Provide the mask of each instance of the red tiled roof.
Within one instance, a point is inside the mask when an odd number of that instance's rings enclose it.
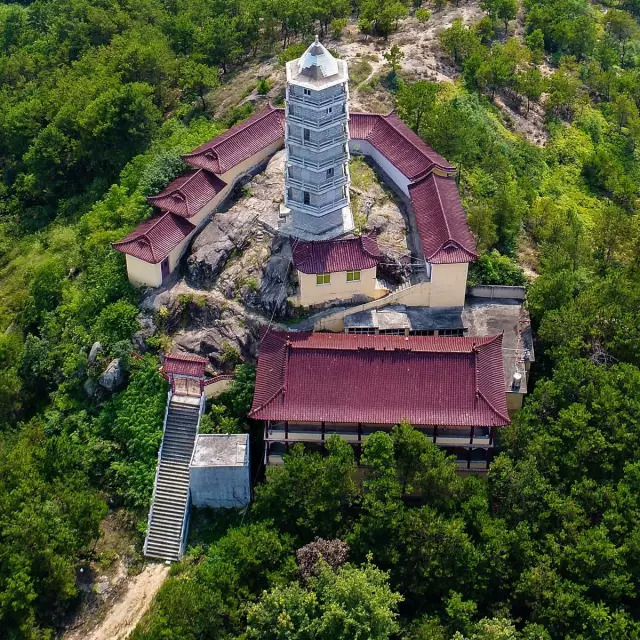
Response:
[[[159,208],[187,218],[192,217],[213,199],[227,185],[219,177],[201,169],[188,171],[182,176],[171,182],[168,186],[155,196],[147,198],[150,204]]]
[[[293,255],[293,263],[298,270],[307,274],[315,274],[367,269],[377,266],[381,256],[375,234],[368,234],[357,237],[323,241],[305,242],[299,242],[294,246]]]
[[[205,358],[193,354],[173,353],[164,356],[163,371],[166,374],[175,374],[196,377],[204,377],[204,373],[207,362]]]
[[[343,423],[348,422],[390,425],[406,420],[413,425],[474,426],[501,426],[510,423],[507,410],[502,352],[502,335],[483,337],[420,337],[357,335],[299,332],[284,333],[272,331],[264,334],[259,353],[257,378],[250,417],[263,420]]]
[[[475,240],[468,226],[466,215],[461,203],[457,187],[454,178],[441,176],[431,173],[420,181],[409,186],[409,192],[425,259],[432,264],[445,264],[471,262],[477,258]]]
[[[366,140],[371,144],[411,181],[417,180],[436,167],[448,173],[456,171],[454,167],[430,147],[392,112],[388,115],[360,114],[356,113],[350,114],[350,135],[352,140]]]
[[[158,263],[165,259],[173,249],[177,247],[195,228],[191,222],[173,213],[168,212],[148,219],[142,223],[121,241],[112,244],[113,249],[135,257],[149,263]]]
[[[284,110],[275,108],[269,105],[246,120],[232,127],[225,133],[200,146],[192,152],[183,156],[184,161],[189,165],[202,168],[214,173],[222,174],[264,149],[284,136]]]

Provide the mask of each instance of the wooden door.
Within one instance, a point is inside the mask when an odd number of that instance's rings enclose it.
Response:
[[[169,259],[167,256],[161,263],[161,276],[163,283],[166,279],[170,274],[169,263]]]

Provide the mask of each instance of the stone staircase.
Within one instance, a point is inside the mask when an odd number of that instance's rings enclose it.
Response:
[[[201,409],[201,403],[198,399],[172,396],[169,400],[165,420],[163,440],[160,449],[152,505],[149,516],[148,531],[144,546],[144,556],[175,562],[181,558],[186,540],[190,496],[189,491],[189,466],[198,429]]]

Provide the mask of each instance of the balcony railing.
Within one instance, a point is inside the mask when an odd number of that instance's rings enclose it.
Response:
[[[287,98],[287,102],[303,104],[308,107],[313,108],[319,108],[328,106],[334,104],[343,104],[348,98],[348,93],[343,90],[342,92],[332,95],[320,100],[317,95],[310,96],[298,95],[292,92],[288,92]]]
[[[334,188],[338,188],[345,185],[347,181],[347,176],[341,176],[341,177],[323,181],[321,184],[316,184],[307,182],[293,178],[287,176],[287,184],[295,187],[301,190],[319,194],[325,192]]]
[[[288,134],[285,138],[285,142],[290,142],[305,148],[309,148],[315,150],[324,150],[340,144],[346,144],[348,140],[348,136],[346,133],[342,133],[336,136],[322,140],[311,140]]]
[[[323,215],[332,211],[346,207],[349,202],[347,198],[344,198],[320,205],[313,205],[311,204],[307,205],[285,197],[285,204],[288,208],[307,213],[310,215],[319,216]]]
[[[314,169],[320,169],[325,168],[346,162],[348,159],[348,154],[346,151],[338,155],[329,158],[319,159],[308,159],[297,157],[291,153],[288,154],[287,160],[293,164],[307,168]]]
[[[346,124],[348,120],[347,113],[340,112],[336,114],[329,115],[323,118],[311,118],[307,116],[303,117],[301,115],[287,111],[287,120],[300,125],[309,127],[315,130],[321,131],[331,126],[338,124]]]
[[[269,442],[310,442],[321,443],[331,435],[336,434],[346,441],[352,443],[364,442],[372,434],[378,430],[363,428],[359,435],[356,427],[347,427],[343,429],[338,429],[331,427],[325,427],[324,438],[321,427],[312,425],[292,425],[286,428],[279,423],[268,428],[265,434],[265,440]],[[472,447],[488,448],[493,446],[493,442],[488,430],[477,435],[472,434],[468,431],[461,431],[458,435],[448,434],[441,436],[436,432],[435,437],[430,434],[426,434],[436,445],[445,447],[468,448]]]

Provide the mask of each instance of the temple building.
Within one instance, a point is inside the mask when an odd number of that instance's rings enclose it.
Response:
[[[359,297],[366,299],[378,299],[389,293],[389,289],[377,279],[377,266],[381,258],[381,253],[374,233],[360,236],[333,240],[308,242],[295,242],[292,253],[293,263],[296,268],[299,286],[296,303],[301,306],[309,306],[333,300],[352,300]]]
[[[346,62],[335,59],[317,39],[300,58],[287,63],[286,116],[285,143],[286,148],[285,207],[291,217],[286,231],[296,238],[313,240],[331,238],[342,235],[354,229],[349,192],[348,71]]]
[[[265,334],[261,343],[253,404],[249,417],[265,422],[265,464],[279,464],[292,443],[302,442],[308,447],[322,450],[327,437],[335,433],[354,446],[358,456],[368,436],[377,431],[387,431],[402,421],[406,421],[456,457],[458,468],[481,471],[488,469],[493,452],[496,429],[509,424],[501,334],[481,337],[374,336],[302,332],[283,333],[271,331]]]

